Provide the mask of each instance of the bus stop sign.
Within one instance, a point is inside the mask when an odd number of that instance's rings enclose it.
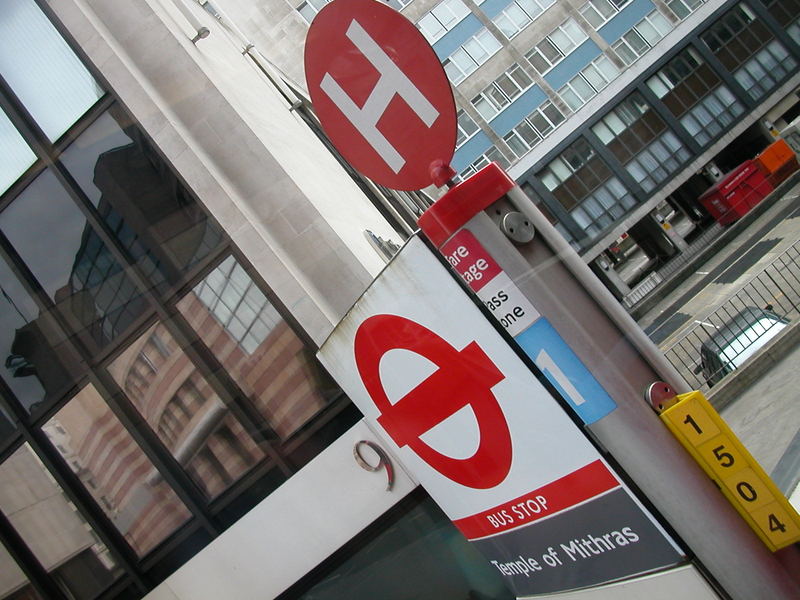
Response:
[[[317,14],[308,32],[304,56],[306,80],[315,111],[327,135],[346,160],[361,173],[378,183],[394,189],[407,190],[421,189],[437,181],[432,172],[449,164],[454,152],[456,132],[455,106],[449,82],[439,60],[430,45],[412,23],[386,4],[372,0],[334,0]]]

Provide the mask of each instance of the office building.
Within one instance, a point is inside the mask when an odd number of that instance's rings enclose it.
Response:
[[[388,191],[358,176],[331,153],[301,91],[301,43],[317,5],[219,0],[219,5],[178,0],[6,0],[0,9],[0,350],[0,599],[178,598],[510,598],[501,581],[401,467],[388,491],[385,470],[367,471],[353,457],[359,441],[376,437],[314,357],[315,351],[409,233],[428,201],[425,195]],[[645,217],[669,194],[688,207],[679,187],[713,159],[722,168],[744,151],[723,150],[762,127],[764,118],[789,119],[797,101],[798,9],[789,2],[696,3],[638,0],[618,5],[593,0],[590,4],[447,0],[437,5],[416,0],[400,8],[430,36],[456,89],[461,127],[454,164],[464,177],[485,160],[499,160],[514,175],[590,262],[615,238]]]

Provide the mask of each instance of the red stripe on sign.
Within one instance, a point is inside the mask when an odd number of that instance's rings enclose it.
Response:
[[[474,292],[477,292],[503,270],[469,230],[462,230],[457,233],[445,244],[441,247],[440,251],[451,265]]]
[[[621,484],[601,461],[597,460],[559,479],[510,501],[475,515],[454,521],[459,530],[470,540],[507,531],[563,511],[612,489],[617,487]]]

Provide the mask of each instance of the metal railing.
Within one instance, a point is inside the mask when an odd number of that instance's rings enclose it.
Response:
[[[630,309],[643,300],[663,282],[690,262],[699,254],[709,247],[711,243],[723,233],[724,227],[715,222],[678,255],[671,259],[639,283],[624,297],[622,301],[626,308]]]
[[[677,339],[673,338],[663,350],[667,358],[695,389],[707,389],[718,382],[726,374],[739,366],[790,322],[800,317],[800,240],[790,247],[746,283],[717,309],[696,319],[693,324],[679,333]]]

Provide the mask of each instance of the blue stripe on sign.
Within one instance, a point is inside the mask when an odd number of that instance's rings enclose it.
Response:
[[[528,356],[568,402],[578,416],[588,425],[597,421],[611,412],[617,407],[613,400],[549,322],[543,317],[514,339]]]

